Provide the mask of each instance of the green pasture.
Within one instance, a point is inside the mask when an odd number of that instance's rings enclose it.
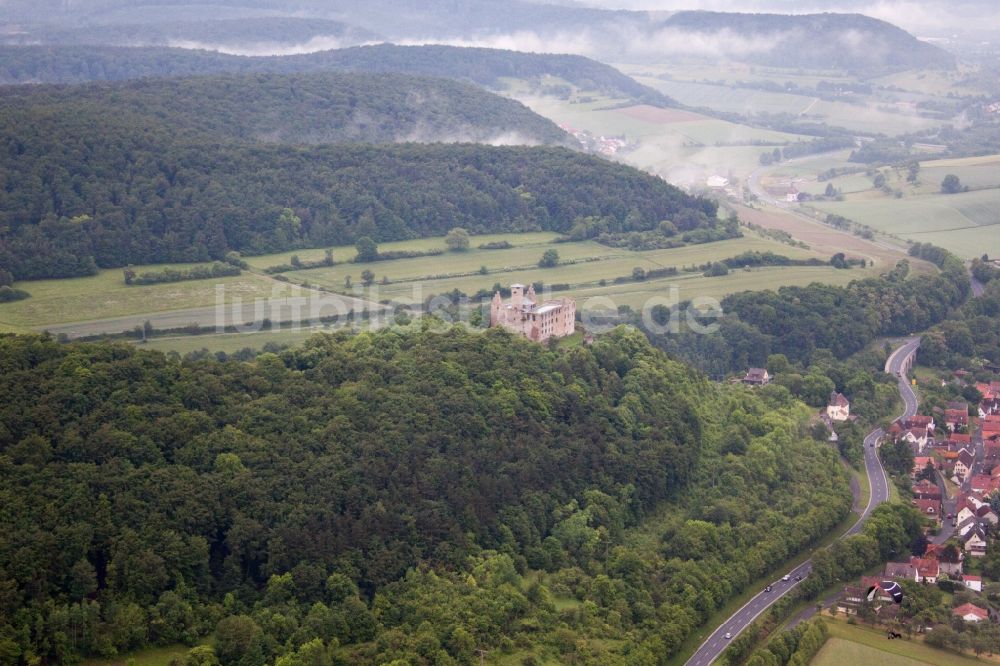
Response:
[[[126,316],[138,313],[168,311],[216,305],[217,287],[221,285],[226,303],[240,297],[244,301],[283,295],[289,287],[266,277],[245,272],[238,276],[137,286],[125,285],[121,269],[100,270],[97,275],[68,279],[56,279],[18,282],[15,286],[31,293],[31,299],[0,304],[0,330],[26,331],[52,324]],[[136,272],[161,271],[167,268],[190,268],[198,264],[135,266]]]
[[[825,645],[811,662],[811,666],[842,666],[846,664],[864,664],[868,666],[913,666],[925,664],[937,666],[968,666],[995,662],[985,659],[978,659],[968,654],[960,654],[928,647],[920,638],[887,640],[884,630],[858,625],[850,625],[843,621],[826,619],[830,637]]]
[[[490,243],[505,241],[516,247],[544,246],[560,235],[553,232],[526,232],[522,233],[491,234],[471,236],[470,245],[476,252],[477,246]],[[292,256],[298,256],[303,262],[324,260],[326,249],[318,248],[247,257],[243,258],[252,268],[261,270],[273,266],[290,264]],[[393,251],[426,251],[447,249],[443,237],[428,238],[380,243],[379,250],[384,252]],[[357,253],[354,245],[331,247],[335,262],[351,261]],[[430,261],[440,262],[440,257],[429,257]]]
[[[938,194],[905,197],[900,199],[888,196],[862,200],[849,200],[842,202],[813,202],[812,206],[821,211],[840,215],[887,233],[894,234],[914,241],[934,243],[948,249],[965,258],[977,257],[984,253],[1000,256],[1000,188],[949,195]]]
[[[813,252],[754,235],[743,238],[679,248],[635,252],[619,248],[610,248],[591,241],[525,246],[504,250],[473,250],[436,256],[360,264],[348,264],[298,271],[287,274],[293,280],[340,290],[344,289],[346,275],[351,275],[353,285],[357,286],[361,270],[368,269],[375,273],[376,283],[358,295],[373,300],[393,299],[408,302],[457,289],[469,294],[501,284],[543,282],[547,284],[570,284],[574,289],[582,285],[597,286],[602,279],[610,283],[617,277],[630,276],[636,266],[648,270],[669,267],[683,268],[720,260],[748,251],[769,251],[794,258],[818,256]],[[554,268],[538,268],[537,263],[545,249],[556,249],[562,263]],[[479,274],[482,266],[486,266],[487,274]]]

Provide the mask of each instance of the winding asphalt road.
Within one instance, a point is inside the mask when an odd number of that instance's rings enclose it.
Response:
[[[685,666],[707,666],[715,661],[726,648],[731,638],[738,635],[769,607],[798,584],[797,577],[805,578],[811,570],[811,559],[788,571],[788,581],[780,579],[770,585],[771,591],[761,591],[716,629],[687,662]],[[858,533],[875,507],[889,499],[889,481],[877,453],[877,446],[885,431],[879,428],[869,433],[864,442],[864,453],[866,470],[871,490],[869,502],[859,519],[841,538]],[[885,365],[885,372],[897,375],[899,392],[904,402],[905,408],[901,418],[907,418],[916,414],[918,400],[907,378],[910,360],[921,343],[918,337],[906,341],[891,354]]]

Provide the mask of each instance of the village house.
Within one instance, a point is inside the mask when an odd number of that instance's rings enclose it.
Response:
[[[984,609],[970,603],[966,603],[953,609],[952,614],[968,622],[979,622],[989,619],[989,613]]]
[[[940,501],[936,500],[931,500],[913,499],[911,502],[913,506],[919,510],[921,514],[928,518],[932,519],[939,524],[941,518],[940,513]]]
[[[970,518],[974,518],[988,523],[992,526],[996,526],[1000,519],[990,505],[980,497],[974,494],[963,497],[960,497],[956,505],[957,509],[956,518],[957,523],[962,523]]]
[[[931,558],[920,558],[915,556],[910,558],[910,563],[917,573],[917,581],[932,584],[936,584],[940,571],[940,566],[938,560]]]
[[[917,571],[909,562],[888,562],[884,571],[884,575],[887,580],[904,580],[917,581]]]
[[[769,384],[772,378],[766,369],[758,368],[750,368],[743,379],[742,382],[749,385],[760,386]]]
[[[923,428],[923,429],[933,431],[935,428],[935,423],[932,416],[919,415],[915,415],[901,421],[904,429]]]
[[[829,419],[833,421],[847,421],[850,417],[850,404],[846,397],[841,393],[837,392],[833,392],[826,409],[826,414]]]
[[[977,383],[976,388],[983,398],[979,405],[978,411],[980,418],[1000,414],[1000,382],[996,381],[988,383]]]
[[[867,588],[857,585],[846,585],[837,602],[837,611],[847,615],[857,615],[858,611],[867,592]]]
[[[951,577],[957,576],[963,574],[963,566],[965,557],[963,551],[953,545],[935,544],[927,544],[924,556],[925,559],[934,559],[938,561],[940,573],[945,574]]]
[[[991,475],[981,474],[972,475],[970,482],[970,488],[972,492],[979,494],[988,494],[996,490],[1000,490],[1000,479]]]
[[[984,470],[990,469],[991,470],[998,465],[1000,465],[1000,437],[996,438],[984,439]]]
[[[963,549],[973,557],[984,557],[986,552],[986,531],[982,523],[975,518],[969,518],[963,522],[960,522],[957,529],[959,535],[959,540],[963,545]]]
[[[942,497],[941,489],[937,484],[927,479],[921,479],[910,488],[915,499],[940,501]]]
[[[526,293],[524,285],[515,284],[511,286],[511,298],[507,303],[502,298],[500,293],[496,291],[491,304],[490,327],[499,326],[520,334],[533,341],[540,342],[553,338],[561,338],[572,334],[575,330],[576,304],[572,299],[564,298],[546,301],[539,306],[533,286],[528,286]]]
[[[967,407],[963,409],[945,409],[945,427],[951,432],[961,429],[966,429],[969,425],[969,415],[968,415]]]
[[[977,592],[982,592],[982,577],[975,575],[964,575],[962,578],[962,582],[967,588]]]
[[[922,453],[929,441],[928,436],[928,431],[923,428],[912,428],[904,431],[902,435],[898,438],[906,442],[918,453]]]
[[[959,453],[953,470],[955,479],[956,478],[963,483],[971,473],[975,458],[974,453],[968,449],[963,448]]]
[[[935,467],[934,462],[934,458],[929,456],[915,456],[911,474],[915,477],[925,470],[928,465]],[[940,498],[940,490],[938,490],[938,498]],[[929,480],[927,483],[930,484]]]
[[[987,415],[981,420],[982,434],[984,439],[993,437],[1000,434],[1000,415]]]

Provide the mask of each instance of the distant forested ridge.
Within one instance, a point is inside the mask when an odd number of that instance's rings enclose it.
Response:
[[[26,44],[152,46],[174,46],[188,48],[204,48],[264,50],[297,45],[302,49],[313,40],[325,40],[347,46],[380,39],[377,33],[338,21],[290,17],[270,16],[221,19],[217,20],[173,20],[138,23],[104,23],[81,25],[31,25],[19,32],[8,33],[0,37],[0,43],[13,45]]]
[[[672,15],[658,26],[685,33],[695,33],[707,38],[748,40],[748,44],[744,52],[733,54],[734,59],[778,67],[798,67],[824,69],[841,68],[863,72],[885,69],[953,68],[956,63],[955,57],[941,48],[919,40],[900,28],[889,23],[860,14],[837,14],[831,13],[796,15],[685,11]]]
[[[618,231],[648,231],[664,220],[693,220],[710,225],[716,218],[716,203],[684,194],[660,179],[627,166],[560,148],[496,147],[467,144],[439,144],[291,146],[236,140],[159,117],[160,105],[126,111],[94,100],[48,104],[44,88],[36,105],[31,90],[14,90],[0,99],[0,265],[20,279],[90,274],[99,266],[222,259],[229,250],[254,253],[351,243],[364,235],[382,241],[441,235],[458,225],[476,233],[522,230],[570,231],[577,219],[592,216],[618,221]],[[283,208],[292,208],[296,214],[279,223]]]
[[[209,133],[213,138],[286,143],[325,143],[462,142],[576,146],[577,142],[553,123],[514,100],[495,95],[473,85],[447,79],[386,73],[313,72],[292,74],[259,73],[149,79],[70,86],[9,87],[3,90],[0,109],[39,109],[68,107],[98,110],[111,117],[146,117],[150,123],[169,125],[172,132]]]
[[[919,40],[896,26],[859,14],[749,14],[690,11],[667,15],[656,12],[605,10],[581,6],[510,0],[340,0],[332,7],[324,3],[241,0],[223,5],[216,0],[188,0],[182,5],[184,15],[205,14],[207,26],[174,26],[169,34],[195,41],[216,35],[215,44],[225,43],[226,33],[238,32],[248,54],[256,42],[274,41],[276,34],[288,49],[316,37],[319,32],[344,34],[349,44],[352,31],[378,33],[385,41],[402,42],[505,40],[525,51],[549,50],[584,54],[611,63],[645,58],[656,63],[679,55],[738,61],[787,68],[847,69],[862,72],[932,67],[955,67],[955,58],[943,49]],[[101,2],[102,7],[45,0],[8,0],[6,10],[11,16],[24,15],[26,23],[51,22],[56,28],[28,25],[25,36],[13,35],[6,39],[50,44],[100,40],[108,44],[149,44],[162,37],[163,31],[150,24],[177,22],[175,15],[163,13],[162,2],[114,0]],[[254,18],[277,15],[293,18],[279,31]],[[302,19],[309,17],[322,24],[332,20],[354,26],[321,28]],[[124,42],[128,24],[133,25],[133,40]]]
[[[118,80],[152,76],[173,76],[262,71],[285,73],[323,71],[394,72],[455,79],[493,88],[503,88],[503,78],[539,80],[547,76],[560,78],[577,87],[639,102],[660,105],[672,104],[669,98],[623,74],[614,68],[583,56],[529,53],[487,48],[467,48],[435,45],[411,46],[381,44],[296,55],[264,57],[248,57],[176,48],[138,48],[95,46],[0,46],[0,83],[74,83],[98,80]]]
[[[832,449],[801,434],[810,411],[780,392],[715,386],[652,348],[637,330],[617,329],[586,348],[551,350],[495,329],[482,334],[415,325],[417,330],[316,336],[299,350],[260,355],[254,362],[177,360],[124,345],[65,345],[40,337],[0,336],[0,530],[0,650],[12,662],[70,663],[87,655],[110,657],[150,645],[195,644],[207,635],[222,666],[312,663],[471,663],[478,648],[500,657],[523,649],[559,662],[606,664],[651,663],[675,653],[696,627],[774,565],[819,539],[848,513],[851,501],[845,476]]]

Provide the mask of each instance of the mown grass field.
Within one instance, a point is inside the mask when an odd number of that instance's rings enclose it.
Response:
[[[888,196],[852,199],[842,202],[815,202],[810,205],[823,212],[838,214],[881,231],[919,242],[930,242],[948,249],[964,258],[978,257],[984,253],[1000,256],[1000,189],[989,189],[949,195],[939,194],[911,196],[898,199]]]
[[[811,666],[843,666],[847,664],[863,664],[867,666],[913,666],[917,664],[927,664],[935,666],[971,666],[975,664],[989,664],[997,661],[985,658],[977,658],[969,654],[961,654],[927,647],[920,638],[888,640],[883,631],[859,625],[850,625],[841,620],[826,618],[830,638],[811,663]]]
[[[819,257],[818,253],[753,235],[742,238],[672,249],[635,252],[619,248],[610,248],[592,241],[527,244],[505,250],[473,250],[436,256],[360,264],[346,264],[287,273],[290,279],[343,291],[348,275],[356,288],[361,270],[370,269],[376,274],[376,284],[355,294],[376,302],[389,298],[402,302],[418,302],[429,295],[459,290],[470,295],[497,284],[525,283],[566,284],[571,288],[565,293],[574,296],[600,295],[621,298],[623,304],[634,305],[642,295],[667,283],[676,282],[693,296],[726,293],[743,288],[753,288],[753,277],[762,276],[758,283],[771,287],[808,280],[837,279],[842,272],[824,267],[794,267],[786,269],[756,269],[750,273],[703,279],[699,273],[684,273],[662,280],[613,284],[615,278],[631,276],[636,267],[648,270],[674,266],[679,270],[734,256],[746,251],[768,251],[794,258]],[[546,249],[556,249],[562,264],[552,268],[538,268],[537,263]]]
[[[248,299],[277,297],[287,292],[288,287],[269,278],[245,272],[239,276],[138,286],[125,285],[121,269],[101,270],[98,275],[68,279],[17,282],[15,286],[30,293],[32,298],[0,305],[0,330],[24,332],[52,324],[126,316],[138,313],[170,311],[215,305],[217,297],[217,285],[222,285],[225,302],[231,302],[234,298]],[[137,272],[165,270],[166,265],[134,267]],[[198,264],[171,266],[175,268],[189,268]]]
[[[479,235],[471,237],[471,246],[474,250],[479,245],[495,242],[505,241],[516,247],[545,245],[560,235],[552,232],[528,232],[500,234]],[[244,257],[245,261],[253,268],[262,270],[270,266],[289,264],[292,256],[297,255],[303,261],[318,261],[324,259],[325,249],[306,249],[265,255]],[[442,250],[446,249],[443,236],[383,243],[378,246],[381,252],[402,250],[417,251]],[[334,260],[338,262],[348,261],[357,254],[354,245],[332,247]]]

